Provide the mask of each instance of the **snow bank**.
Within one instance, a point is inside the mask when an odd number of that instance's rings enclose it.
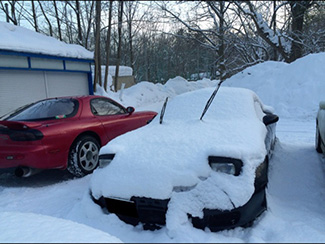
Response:
[[[122,243],[119,239],[97,229],[95,229],[86,225],[77,223],[72,221],[44,215],[32,213],[6,212],[0,212],[0,227],[1,231],[0,240],[1,243],[67,243],[71,242],[76,243]]]
[[[272,106],[280,117],[295,118],[315,118],[319,106],[318,105],[321,100],[325,100],[325,71],[324,67],[325,59],[325,53],[320,53],[309,55],[299,59],[290,64],[279,62],[270,61],[259,64],[246,69],[230,78],[223,83],[224,86],[235,86],[248,88],[256,92],[263,102]]]
[[[41,34],[23,27],[18,26],[8,23],[0,21],[0,31],[1,35],[0,42],[0,49],[21,52],[37,53],[42,54],[58,56],[75,58],[90,59],[94,59],[94,54],[83,47],[79,45],[73,44],[68,44],[51,37]]]
[[[167,97],[173,97],[180,94],[187,92],[192,91],[203,88],[210,87],[215,87],[218,81],[214,80],[206,79],[190,82],[179,76],[174,78],[167,81],[164,85],[159,83],[155,84],[151,82],[145,81],[140,82],[137,84],[126,89],[120,90],[116,93],[111,91],[106,91],[101,87],[97,85],[97,90],[96,94],[110,97],[118,101],[122,104],[126,106],[133,106],[136,108],[141,109],[143,107],[154,104],[163,102]]]

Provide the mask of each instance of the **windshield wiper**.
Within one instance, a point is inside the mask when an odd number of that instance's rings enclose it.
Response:
[[[165,111],[168,99],[168,97],[166,97],[165,101],[162,108],[160,115],[160,122],[158,123],[162,124]]]
[[[221,80],[218,84],[216,88],[213,92],[206,104],[202,114],[200,118],[201,121],[203,117],[207,111],[212,102],[220,87],[224,80]]]

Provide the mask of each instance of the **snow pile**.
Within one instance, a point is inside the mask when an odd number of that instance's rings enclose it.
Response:
[[[12,51],[33,53],[37,53],[41,54],[75,58],[89,59],[93,59],[94,54],[83,47],[79,45],[73,44],[67,44],[52,37],[47,36],[28,29],[23,27],[18,26],[8,23],[0,21],[0,31],[1,35],[0,42],[0,49]]]
[[[142,109],[147,106],[163,102],[167,97],[171,97],[170,98],[183,93],[203,88],[212,87],[216,86],[218,81],[215,80],[205,79],[194,82],[190,82],[179,76],[174,78],[167,81],[164,85],[159,83],[155,84],[151,82],[145,81],[140,82],[137,84],[126,89],[120,90],[116,93],[108,90],[106,93],[102,87],[98,86],[96,94],[101,95],[108,96],[118,101],[122,104],[126,106],[133,106],[138,109]]]
[[[66,243],[70,242],[75,243],[122,243],[119,239],[97,229],[81,224],[72,221],[44,215],[31,213],[7,212],[0,212],[0,228],[2,233],[0,236],[0,242],[3,243]],[[34,231],[37,230],[37,233]]]
[[[325,59],[325,53],[320,53],[316,54],[311,54],[305,57],[301,58],[290,64],[279,62],[270,61],[259,64],[246,69],[227,80],[222,84],[225,86],[235,86],[248,88],[256,92],[265,104],[272,106],[280,117],[303,118],[315,118],[320,100],[325,100],[325,71],[324,67]]]

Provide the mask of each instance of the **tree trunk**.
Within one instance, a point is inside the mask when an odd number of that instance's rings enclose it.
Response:
[[[6,18],[6,22],[9,23],[9,14],[8,7],[8,3],[5,3],[5,8]],[[1,4],[2,4],[2,3],[1,2]]]
[[[16,16],[16,12],[15,5],[17,1],[18,0],[14,0],[10,2],[11,6],[11,17],[14,25],[18,25],[18,22]]]
[[[62,37],[61,28],[60,19],[58,13],[57,4],[56,6],[56,2],[57,1],[53,0],[53,3],[55,11],[55,15],[57,23],[58,29],[58,33],[60,41],[62,41]]]
[[[213,11],[218,18],[219,22],[218,26],[214,26],[218,31],[218,36],[217,34],[218,39],[217,54],[216,60],[217,59],[216,63],[217,69],[219,72],[219,77],[221,81],[223,81],[226,75],[225,56],[225,19],[224,17],[226,9],[225,2],[223,1],[207,1],[207,3]],[[211,74],[213,80],[216,76],[216,74]]]
[[[302,35],[303,29],[304,16],[306,11],[311,5],[311,1],[290,1],[291,12],[292,16],[292,22],[291,26],[292,32],[292,39],[293,39],[290,53],[289,62],[292,62],[301,57],[302,57],[303,53]]]
[[[36,13],[35,8],[34,0],[31,0],[32,6],[32,14],[33,18],[34,26],[36,32],[39,32],[38,27],[37,21],[37,17]]]
[[[101,10],[101,1],[96,1],[96,19],[95,26],[96,24],[95,41],[95,68],[94,85],[93,90],[94,88],[94,92],[96,92],[96,86],[97,84],[101,85],[101,73],[100,54],[100,34]]]
[[[118,80],[119,68],[121,56],[122,37],[122,27],[123,9],[123,0],[119,0],[119,5],[118,22],[118,50],[117,57],[116,70],[115,72],[114,87],[116,93],[118,89]]]
[[[109,9],[109,14],[108,29],[107,34],[106,51],[106,61],[105,72],[104,87],[105,91],[107,91],[108,77],[109,65],[110,51],[111,33],[111,26],[112,14],[112,10],[113,0],[110,0]]]
[[[85,48],[88,49],[88,41],[91,29],[92,23],[92,18],[93,20],[92,16],[94,7],[94,1],[91,1],[91,5],[89,13],[88,22],[87,30],[85,38]],[[88,4],[85,0],[85,4],[87,5]],[[86,11],[88,9],[87,7]]]
[[[224,18],[224,9],[225,5],[224,1],[219,1],[220,10],[219,21],[219,41],[220,43],[218,49],[218,57],[220,60],[219,59],[218,69],[220,73],[220,81],[223,81],[226,74],[225,59],[225,46],[224,42],[225,36],[225,32],[224,27],[225,23]]]
[[[276,0],[273,0],[273,11],[274,15],[273,22],[273,27],[274,35],[276,35]],[[273,49],[273,58],[272,56],[271,60],[277,61],[278,58],[277,51],[276,49]]]
[[[82,40],[83,39],[82,36],[81,20],[80,17],[80,7],[79,0],[76,0],[76,15],[77,19],[78,33],[78,39],[81,45],[83,43]]]
[[[133,71],[134,69],[134,60],[133,43],[133,39],[132,30],[134,14],[136,10],[136,5],[134,5],[134,2],[130,1],[129,1],[127,6],[128,6],[127,12],[126,14],[127,18],[128,34],[129,39],[128,40],[129,44],[130,58],[130,65]],[[131,7],[134,6],[133,8]]]

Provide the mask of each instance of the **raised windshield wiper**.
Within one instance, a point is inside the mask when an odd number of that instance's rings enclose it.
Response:
[[[213,92],[206,104],[202,114],[200,118],[201,121],[203,117],[207,111],[212,102],[220,87],[224,80],[221,80],[218,84],[216,88]]]
[[[160,122],[158,123],[162,124],[165,111],[168,99],[168,97],[166,97],[165,101],[162,108],[160,115]]]

